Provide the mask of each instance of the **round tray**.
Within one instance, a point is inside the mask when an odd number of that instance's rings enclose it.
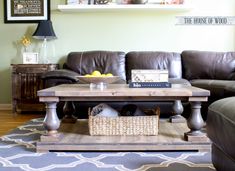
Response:
[[[78,78],[80,82],[85,83],[92,83],[97,84],[102,83],[106,83],[108,84],[113,83],[121,79],[120,78],[119,76],[115,76],[101,77],[89,77],[81,76],[77,76],[77,78]]]

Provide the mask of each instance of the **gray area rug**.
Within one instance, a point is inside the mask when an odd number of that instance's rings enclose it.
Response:
[[[38,153],[35,152],[35,144],[39,139],[40,135],[44,133],[44,130],[42,124],[42,119],[35,119],[19,127],[7,135],[0,137],[0,171],[16,171],[20,170],[29,171],[60,171],[64,170],[69,171],[85,171],[83,170],[92,171],[210,171],[215,170],[211,162],[211,157],[210,153],[204,152],[60,152]]]

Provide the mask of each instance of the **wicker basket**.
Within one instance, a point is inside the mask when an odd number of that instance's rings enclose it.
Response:
[[[160,109],[158,108],[154,111],[155,115],[143,116],[127,116],[113,117],[109,117],[91,116],[90,113],[90,108],[89,111],[89,131],[90,135],[158,135]]]

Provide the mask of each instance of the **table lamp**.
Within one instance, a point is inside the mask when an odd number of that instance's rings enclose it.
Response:
[[[44,20],[40,21],[38,25],[36,30],[33,35],[34,38],[37,39],[43,40],[43,42],[42,46],[44,53],[43,51],[42,59],[42,63],[49,63],[49,60],[47,56],[47,40],[55,39],[57,38],[55,34],[53,29],[52,22],[49,20]]]

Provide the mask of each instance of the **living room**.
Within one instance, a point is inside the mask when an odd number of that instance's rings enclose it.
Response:
[[[201,52],[219,52],[231,55],[233,60],[235,58],[234,53],[229,53],[235,51],[235,0],[185,0],[183,4],[151,4],[155,1],[150,1],[146,4],[129,4],[130,7],[123,7],[119,4],[120,8],[109,8],[102,9],[101,6],[112,6],[115,4],[110,4],[102,5],[97,9],[66,8],[66,0],[43,1],[48,6],[45,6],[48,13],[47,19],[51,20],[54,32],[56,36],[52,39],[46,42],[46,49],[41,46],[45,43],[42,39],[38,39],[34,36],[38,23],[34,21],[30,22],[11,20],[6,14],[10,15],[9,0],[4,0],[0,6],[1,11],[0,18],[0,32],[1,34],[0,47],[2,55],[0,66],[0,113],[4,116],[1,120],[3,124],[0,128],[2,135],[7,134],[12,129],[23,124],[22,122],[26,122],[39,117],[43,118],[45,114],[38,112],[13,112],[13,108],[14,104],[12,98],[19,92],[12,87],[17,87],[12,76],[14,65],[23,64],[23,54],[28,51],[34,53],[39,59],[38,64],[40,64],[46,50],[46,57],[50,64],[54,64],[62,68],[67,59],[68,54],[72,52],[99,51],[120,51],[126,54],[133,51],[142,52],[148,51],[161,52],[178,53],[184,56],[182,52],[195,50]],[[136,166],[124,167],[124,164],[120,162],[121,167],[106,164],[93,160],[98,165],[87,166],[85,160],[89,160],[79,153],[74,153],[70,156],[78,156],[80,163],[84,162],[84,167],[77,164],[69,169],[76,169],[87,168],[90,170],[106,169],[115,170],[146,170],[151,169],[151,165]],[[0,152],[0,156],[8,160],[1,159],[0,169],[19,170],[29,170],[30,167],[36,169],[35,163],[29,167],[17,166],[4,152]],[[22,145],[25,141],[18,139],[11,139],[11,135],[1,139],[0,149],[7,144],[14,147],[13,141],[20,143],[23,147],[28,146],[25,152],[36,156],[35,145]],[[215,169],[211,161],[211,153],[192,153],[192,155],[208,155],[209,165],[204,168],[202,163],[195,164],[197,170],[213,170]],[[170,169],[177,164],[177,154],[172,152],[168,162],[174,161],[174,164],[166,166]],[[139,162],[142,160],[141,155],[134,153],[129,153],[129,158],[137,157]],[[220,23],[211,23],[210,20],[215,20],[220,17],[227,20]],[[188,168],[186,163],[195,162],[184,160],[183,169],[193,169],[191,164]],[[228,154],[233,164],[224,162],[227,165],[234,166],[234,155]],[[53,169],[65,167],[65,165],[58,166],[61,159],[57,156],[59,161]],[[30,42],[26,47],[22,40],[24,38],[28,39]],[[111,155],[116,156],[126,155],[127,154],[115,152]],[[46,166],[51,166],[45,164],[45,168],[39,165],[37,170],[46,170]],[[153,161],[153,169],[161,169]],[[208,63],[212,63],[211,60],[206,61],[207,55],[201,57]],[[232,70],[232,61],[227,68]],[[55,155],[52,151],[47,157]],[[149,152],[142,155],[150,157]],[[32,141],[34,143],[38,140],[34,138]],[[63,157],[71,153],[64,153]],[[20,125],[14,125],[16,121]],[[146,161],[151,163],[153,159]],[[136,161],[127,160],[131,163]],[[23,126],[23,130],[28,128]],[[17,155],[12,152],[12,156]],[[11,164],[6,164],[9,160]],[[164,160],[159,158],[155,160]],[[68,161],[68,165],[72,163]],[[155,3],[160,2],[156,0]],[[187,54],[185,56],[191,56]]]

